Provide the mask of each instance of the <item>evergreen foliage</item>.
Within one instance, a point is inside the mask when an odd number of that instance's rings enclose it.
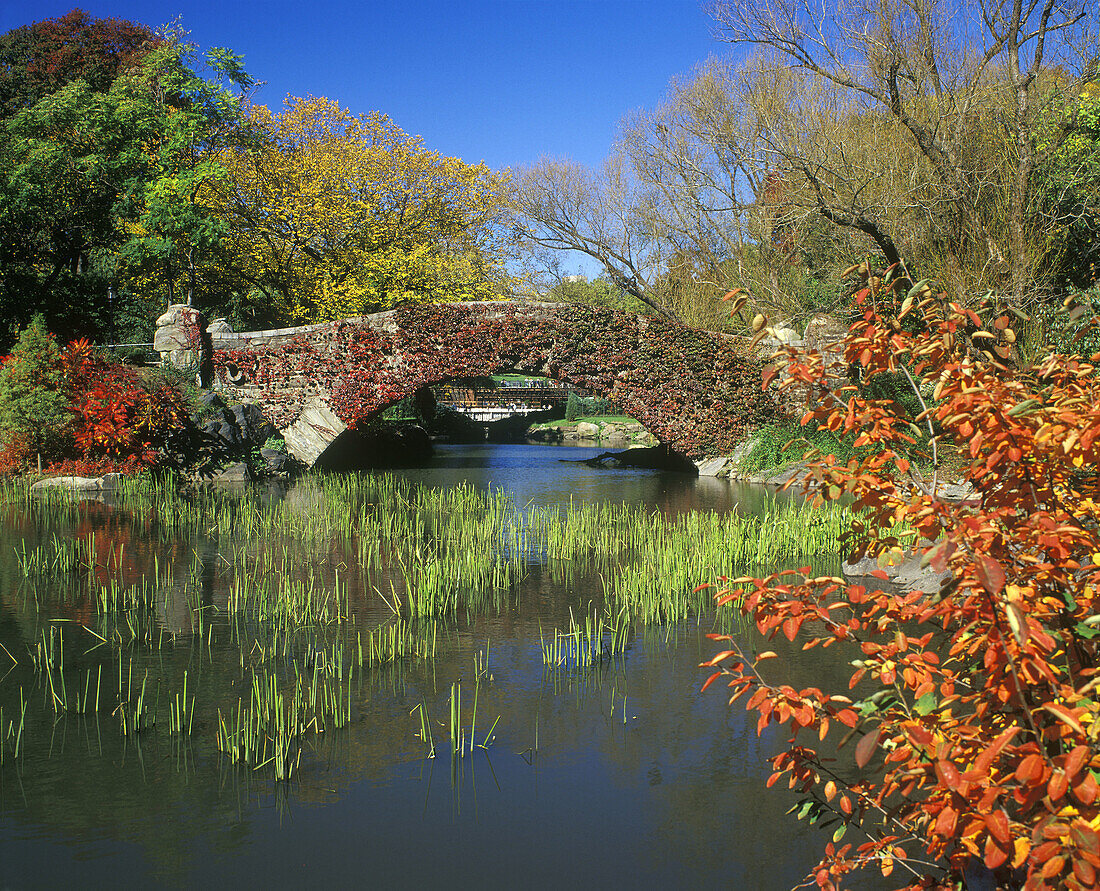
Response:
[[[565,415],[565,420],[569,422],[575,421],[583,413],[580,396],[579,398],[575,392],[570,392],[566,402]]]
[[[63,388],[64,376],[61,353],[55,338],[46,328],[44,320],[39,314],[24,328],[11,355],[5,359],[0,370],[0,443],[9,448],[23,446],[32,452],[43,452],[56,439],[67,420],[67,399]]]

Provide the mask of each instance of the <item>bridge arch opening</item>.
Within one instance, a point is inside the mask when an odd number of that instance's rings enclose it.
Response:
[[[695,472],[695,466],[688,461],[671,459],[653,434],[609,399],[546,377],[506,371],[488,376],[450,378],[418,388],[414,393],[391,403],[336,438],[315,466],[330,470],[369,469],[387,467],[415,467],[429,462],[438,445],[475,444],[517,444],[575,446],[603,449],[599,455],[579,459],[601,468],[624,466]],[[545,456],[547,460],[568,460],[559,453]]]

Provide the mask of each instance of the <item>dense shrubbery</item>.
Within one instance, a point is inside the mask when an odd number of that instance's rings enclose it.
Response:
[[[844,462],[855,454],[851,446],[829,431],[820,431],[812,426],[803,426],[794,421],[763,426],[753,433],[752,444],[747,452],[738,462],[739,472],[751,473],[767,469],[778,469],[800,461],[808,456],[815,457],[825,454],[832,454]]]
[[[135,369],[109,361],[94,351],[88,341],[75,341],[62,350],[38,318],[23,331],[12,355],[5,358],[0,373],[0,473],[14,473],[40,461],[52,471],[73,474],[99,474],[111,471],[131,472],[157,463],[159,453],[181,421],[183,410],[180,394],[168,384],[145,379]]]
[[[621,413],[612,400],[598,397],[583,397],[574,392],[570,392],[565,407],[565,420],[571,422],[583,417],[591,417]]]
[[[748,655],[735,637],[719,637],[728,648],[707,663],[717,668],[706,684],[722,679],[759,714],[758,728],[780,723],[792,729],[789,748],[775,758],[771,784],[783,778],[804,797],[798,816],[833,825],[834,833],[812,881],[834,889],[846,873],[867,865],[904,876],[909,888],[1095,888],[1100,864],[1100,630],[1096,611],[1100,581],[1100,398],[1099,353],[1088,360],[1052,353],[1033,366],[1010,367],[995,356],[997,345],[1012,342],[1009,313],[980,316],[920,284],[897,296],[888,279],[870,282],[858,295],[863,312],[845,340],[845,359],[859,368],[862,382],[909,371],[920,412],[908,415],[903,403],[830,382],[821,355],[786,349],[787,387],[822,394],[802,419],[868,452],[844,462],[827,455],[811,467],[812,487],[822,499],[847,498],[858,515],[847,542],[853,555],[877,557],[880,568],[896,563],[913,547],[945,580],[926,591],[883,592],[802,570],[734,580],[717,600],[737,604],[763,634],[803,640],[805,648],[835,646],[854,666],[849,686],[843,690],[794,689],[773,678],[766,660],[776,654]],[[942,499],[936,473],[945,445],[960,452],[973,496],[957,504]],[[853,765],[821,757],[815,746],[834,729],[857,738]],[[920,428],[926,431],[932,473],[919,474],[906,456]],[[896,535],[897,528],[913,529],[909,540]]]

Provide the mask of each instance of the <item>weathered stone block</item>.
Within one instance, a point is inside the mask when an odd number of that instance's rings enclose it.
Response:
[[[315,397],[306,404],[297,420],[282,431],[288,452],[308,467],[312,466],[338,435],[346,430],[347,426],[333,411],[326,399]]]
[[[243,462],[236,462],[225,467],[216,473],[211,478],[212,482],[222,483],[251,482],[254,478],[252,472],[247,463]]]

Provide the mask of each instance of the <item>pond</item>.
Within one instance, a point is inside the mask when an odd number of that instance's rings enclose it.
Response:
[[[694,585],[745,568],[741,540],[774,549],[783,532],[756,524],[783,515],[784,502],[723,481],[631,470],[601,471],[574,462],[599,449],[483,445],[443,447],[428,467],[394,473],[305,478],[293,484],[177,495],[136,485],[106,503],[44,500],[8,489],[0,529],[0,885],[7,887],[139,884],[241,886],[366,883],[386,887],[676,887],[791,888],[802,880],[830,835],[784,814],[798,799],[764,786],[782,733],[755,734],[755,720],[713,688],[701,695],[702,662],[717,650],[707,632],[738,627],[730,614],[716,617]],[[774,679],[800,687],[843,682],[844,669],[769,642],[779,652]],[[739,632],[746,648],[761,645],[749,632]]]

